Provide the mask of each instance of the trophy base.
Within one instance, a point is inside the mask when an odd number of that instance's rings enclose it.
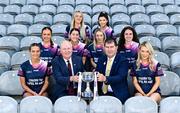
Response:
[[[91,101],[93,98],[93,93],[83,92],[82,94],[82,98],[85,100]]]

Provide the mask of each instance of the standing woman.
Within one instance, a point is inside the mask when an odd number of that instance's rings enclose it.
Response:
[[[53,42],[51,38],[52,36],[52,29],[49,27],[44,27],[42,30],[42,42],[40,43],[39,44],[41,54],[40,55],[41,59],[48,62],[48,63],[49,68],[52,64],[51,63],[52,59],[53,59],[57,56],[59,55],[59,46]]]
[[[161,98],[160,87],[159,89],[160,83],[160,76],[163,76],[163,72],[160,63],[154,59],[154,51],[150,43],[146,42],[143,42],[140,46],[138,54],[138,58],[136,62],[137,63],[134,63],[131,74],[132,77],[133,75],[133,83],[136,89],[136,96],[145,96],[149,97],[155,101],[158,102],[160,102]]]
[[[102,29],[96,29],[95,33],[94,34],[94,38],[93,43],[91,43],[88,47],[88,49],[90,53],[90,60],[93,67],[93,69],[95,69],[97,65],[98,59],[104,55],[104,50],[103,52],[104,45],[105,39],[106,41],[106,36],[104,32],[102,31],[100,30]]]
[[[29,49],[31,58],[31,59],[24,62],[20,67],[20,68],[18,72],[18,76],[20,76],[20,81],[22,86],[24,90],[23,97],[39,95],[40,96],[47,96],[47,92],[46,91],[48,87],[48,76],[49,76],[51,72],[48,66],[47,62],[44,61],[40,59],[40,49],[38,44],[37,43],[33,43],[33,45],[32,43]]]
[[[71,25],[69,25],[66,27],[66,31],[64,35],[65,35],[65,38],[68,38],[69,36],[70,30],[73,28],[75,28],[79,30],[80,32],[80,41],[86,44],[87,44],[91,37],[90,36],[90,30],[88,26],[86,24],[85,26],[84,20],[83,13],[79,11],[76,11],[73,16],[73,18],[71,22]]]
[[[100,29],[106,34],[106,38],[108,39],[111,38],[115,38],[113,35],[114,31],[113,30],[110,26],[109,23],[108,13],[104,12],[100,12],[100,13],[98,17],[98,24],[99,26],[94,30],[98,29]]]
[[[126,27],[122,30],[122,31],[120,35],[120,38],[118,44],[118,52],[121,52],[119,53],[125,56],[123,57],[126,57],[129,63],[129,66],[133,65],[131,64],[134,63],[137,58],[139,45],[139,39],[138,39],[136,31],[134,30],[135,29],[129,26]]]

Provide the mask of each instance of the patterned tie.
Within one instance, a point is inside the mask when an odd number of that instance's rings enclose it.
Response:
[[[73,82],[70,82],[68,86],[68,95],[75,95],[75,91],[73,87]],[[69,76],[72,76],[72,70],[71,65],[69,60],[67,60],[68,66]]]
[[[106,68],[105,76],[109,76],[110,74],[111,69],[112,65],[112,59],[109,59],[107,63]],[[103,85],[103,93],[106,94],[108,90],[108,84],[107,86],[104,82]]]

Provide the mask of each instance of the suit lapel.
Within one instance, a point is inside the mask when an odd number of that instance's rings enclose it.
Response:
[[[117,55],[116,55],[113,62],[110,73],[110,75],[113,73],[115,68],[117,64]]]
[[[75,57],[72,56],[72,62],[74,74],[76,74],[77,66]]]
[[[65,73],[68,73],[69,76],[69,73],[68,68],[62,56],[60,59],[60,62],[62,70],[64,70]]]

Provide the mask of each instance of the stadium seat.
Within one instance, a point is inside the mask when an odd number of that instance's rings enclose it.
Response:
[[[0,96],[0,104],[1,102],[0,107],[1,108],[0,111],[2,113],[18,113],[18,105],[17,101],[12,98],[13,97],[5,96]]]
[[[52,25],[51,27],[53,35],[58,36],[62,36],[63,37],[66,30],[67,25],[61,24],[54,24],[56,25]]]
[[[0,75],[4,72],[9,70],[10,68],[10,59],[11,59],[9,54],[5,52],[1,51],[0,52]]]
[[[0,7],[0,14],[3,13],[4,8],[1,6]]]
[[[114,5],[110,8],[110,12],[111,16],[112,16],[119,13],[123,13],[127,14],[128,12],[127,7],[126,7],[123,5]]]
[[[158,113],[179,113],[180,111],[180,106],[179,108],[180,102],[180,97],[172,96],[173,97],[168,97],[162,100],[161,99],[160,106],[160,112]]]
[[[179,75],[180,78],[180,52],[175,52],[175,53],[171,55],[171,67],[173,71]]]
[[[165,15],[166,13],[169,17],[170,16],[174,14],[180,14],[180,7],[179,7],[176,5],[167,5],[164,9]]]
[[[71,5],[73,8],[75,5],[75,0],[60,0],[60,5]]]
[[[73,15],[74,11],[74,8],[70,5],[61,5],[59,6],[58,6],[57,10],[57,14],[62,13],[66,13],[70,15]]]
[[[87,14],[91,16],[92,14],[92,10],[90,6],[86,5],[79,5],[75,7],[75,11],[80,11]]]
[[[157,14],[152,15],[150,19],[151,19],[151,24],[155,26],[160,25],[169,24],[169,17],[166,15],[161,13],[157,13]]]
[[[26,25],[17,24],[13,24],[9,26],[8,25],[7,31],[7,35],[11,36],[15,36],[21,40],[21,38],[27,35],[27,30],[28,32],[27,28],[28,29]]]
[[[164,71],[164,76],[160,77],[161,79],[160,87],[161,91],[161,95],[166,97],[167,96],[179,95],[179,91],[180,81],[179,77],[176,73],[169,71]]]
[[[124,27],[128,26],[130,25],[124,24],[120,25],[122,24],[118,25],[116,25],[113,27],[114,33],[114,34],[116,37],[120,37],[120,34]]]
[[[118,13],[118,14],[113,15],[111,20],[112,22],[113,27],[114,26],[120,24],[130,24],[130,17],[126,14],[122,13]]]
[[[34,18],[34,22],[35,24],[39,24],[52,25],[52,16],[46,13],[41,13],[43,14],[37,14]]]
[[[150,5],[157,5],[158,4],[158,0],[142,0],[142,4],[145,8],[146,7]]]
[[[164,71],[168,71],[170,68],[170,60],[169,56],[165,53],[164,52],[160,52],[156,51],[154,54],[155,59],[160,63],[162,68]]]
[[[139,13],[137,14],[135,14],[131,16],[131,25],[135,26],[138,25],[146,24],[150,24],[150,19],[148,15]]]
[[[56,8],[59,4],[59,0],[43,0],[43,5],[54,5]]]
[[[127,100],[124,105],[125,106],[124,110],[125,108],[125,113],[158,113],[158,107],[157,103],[148,97],[142,96],[134,96],[136,97],[132,97]]]
[[[17,51],[19,51],[19,39],[13,36],[5,36],[1,38],[0,39],[0,51],[5,51],[6,52],[11,56]]]
[[[92,25],[91,20],[91,16],[85,13],[83,13],[84,21],[86,25],[91,26]]]
[[[175,14],[171,16],[170,19],[170,24],[174,25],[175,26],[179,27],[180,23],[180,14]]]
[[[105,5],[96,5],[92,8],[92,12],[93,14],[91,15],[94,15],[98,14],[103,11],[108,13],[109,15],[109,7]]]
[[[104,5],[108,6],[108,0],[92,0],[92,7],[94,7],[96,5]]]
[[[180,6],[180,0],[175,0],[175,5]]]
[[[140,5],[132,5],[128,7],[128,14],[132,16],[133,15],[139,13],[145,13],[145,9],[144,6]]]
[[[56,14],[56,7],[52,5],[42,5],[39,10],[39,13],[46,13],[52,15],[52,16]]]
[[[21,40],[20,45],[20,50],[28,51],[29,50],[29,46],[33,43],[38,43],[42,42],[42,39],[40,37],[34,36],[29,36],[25,37]]]
[[[55,101],[54,108],[54,113],[86,113],[86,111],[87,105],[85,101],[81,99],[82,100],[78,101],[78,97],[76,96],[64,96],[60,98]],[[70,107],[72,108],[69,108]]]
[[[174,4],[174,0],[158,0],[159,4],[160,5],[164,7],[165,6],[169,5],[173,5]]]
[[[1,27],[0,32],[0,37],[1,37],[5,36],[7,31],[5,30],[7,30],[5,25],[0,25],[0,29]]]
[[[39,7],[41,6],[43,2],[42,1],[44,0],[27,0],[27,5],[35,5]]]
[[[29,25],[33,24],[33,16],[27,13],[23,13],[25,14],[20,14],[16,16],[15,17],[15,22],[13,23],[18,24]]]
[[[20,14],[21,9],[20,6],[16,5],[9,5],[4,8],[4,13],[6,13],[14,15]]]
[[[39,13],[39,7],[35,5],[24,5],[21,9],[21,13],[26,13],[30,14],[34,16],[38,13]]]
[[[14,53],[11,59],[11,64],[12,70],[18,70],[21,64],[26,61],[30,59],[30,55],[28,51],[20,51],[22,52],[18,52]]]
[[[171,36],[176,36],[177,34],[177,30],[175,26],[168,24],[166,25],[161,25],[157,26],[156,31],[157,38],[158,37],[161,41],[164,37]]]
[[[146,12],[148,15],[153,15],[159,13],[164,13],[164,10],[162,6],[158,5],[149,5],[148,7],[147,5]]]
[[[91,7],[91,0],[76,0],[76,6],[81,5],[87,5]]]
[[[0,18],[1,16],[0,20],[0,24],[3,25],[10,25],[14,23],[14,19],[13,15],[9,14],[0,14]]]
[[[167,36],[169,37],[165,37],[162,41],[162,49],[164,52],[170,56],[174,53],[180,51],[180,37],[176,36]]]
[[[63,40],[64,41],[65,40],[64,37],[58,36],[52,36],[52,38],[53,42],[60,46]]]
[[[125,0],[125,5],[128,7],[132,5],[140,5],[141,4],[141,0]]]
[[[23,94],[23,90],[21,85],[20,82],[19,76],[17,76],[17,70],[13,71],[7,71],[3,73],[2,74],[0,77],[0,93],[3,95],[21,95]]]
[[[151,25],[137,25],[135,28],[136,31],[139,38],[143,37],[144,36],[155,36],[155,28]]]
[[[6,7],[5,6],[9,5],[9,2],[11,1],[7,0],[0,0],[0,6]]]
[[[10,0],[10,4],[13,5],[17,5],[21,7],[26,4],[26,0]]]
[[[52,103],[47,97],[41,96],[30,96],[28,97],[27,97],[21,100],[20,105],[20,113],[52,113],[53,109],[53,107]]]
[[[180,37],[180,27],[178,25],[178,34]]]
[[[53,19],[53,23],[56,24],[61,24],[70,25],[72,20],[70,15],[65,13],[62,13],[55,15]]]
[[[112,96],[98,96],[100,97],[96,97],[98,98],[90,102],[90,112],[93,113],[123,113],[122,110],[122,105],[121,101],[116,98]]]
[[[28,30],[28,35],[37,36],[41,37],[39,36],[41,36],[41,32],[44,27],[47,27],[47,25],[41,24],[34,24],[30,26]]]
[[[125,1],[123,0],[109,0],[109,7],[112,7],[114,5],[125,5]]]
[[[154,47],[152,48],[156,51],[161,51],[161,42],[157,37],[149,36],[144,36],[146,37],[142,37],[139,39],[140,43],[145,42],[143,41],[147,41]]]

